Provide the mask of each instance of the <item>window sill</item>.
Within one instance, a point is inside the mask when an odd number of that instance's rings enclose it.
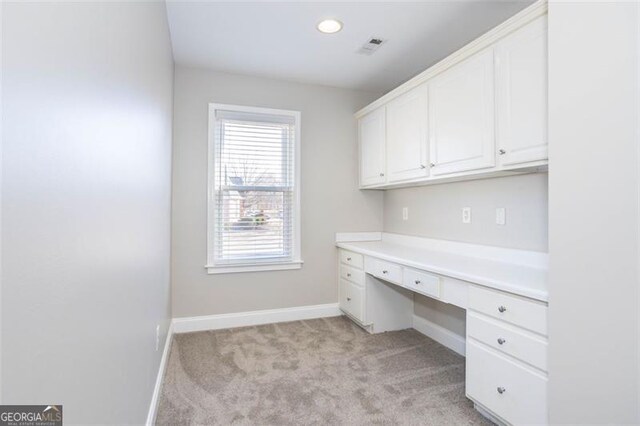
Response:
[[[239,273],[246,272],[254,272],[275,271],[288,270],[301,269],[303,263],[302,259],[297,261],[272,263],[258,264],[260,263],[235,265],[206,265],[207,273],[212,274]]]

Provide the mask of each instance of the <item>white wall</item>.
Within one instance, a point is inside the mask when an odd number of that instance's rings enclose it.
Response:
[[[161,346],[170,319],[170,179],[173,64],[164,4],[159,2],[91,2],[38,3],[18,2],[3,4],[2,77],[3,140],[2,175],[2,339],[2,390],[5,404],[64,404],[65,424],[140,424],[145,420],[162,351],[155,352],[156,323],[162,326]]]
[[[379,231],[382,226],[382,193],[358,190],[356,128],[353,113],[375,98],[377,94],[221,73],[177,66],[175,78],[172,237],[172,291],[173,313],[175,317],[186,317],[321,304],[337,302],[337,251],[334,244],[336,231]],[[301,155],[302,255],[304,262],[302,270],[210,275],[206,273],[207,161],[207,112],[209,102],[266,107],[301,111]]]
[[[549,19],[549,135],[550,139],[549,208],[550,297],[549,304],[549,413],[551,423],[588,424],[637,424],[640,420],[638,416],[638,339],[638,304],[639,161],[638,119],[640,112],[638,101],[638,4],[634,2],[554,2],[550,2]]]

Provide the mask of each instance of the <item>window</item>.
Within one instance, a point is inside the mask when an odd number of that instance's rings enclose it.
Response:
[[[207,269],[209,273],[294,269],[301,268],[300,250],[299,179],[299,139],[300,113],[292,111],[210,104],[209,125],[210,129],[209,142],[208,262]]]

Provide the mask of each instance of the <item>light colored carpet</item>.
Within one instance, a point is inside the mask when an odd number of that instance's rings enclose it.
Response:
[[[490,423],[479,415],[464,395],[464,358],[414,330],[407,330],[371,335],[358,327],[345,317],[336,317],[224,330],[179,334],[174,336],[158,409],[157,425],[196,424],[200,425],[229,424],[256,425],[351,424],[473,425]]]

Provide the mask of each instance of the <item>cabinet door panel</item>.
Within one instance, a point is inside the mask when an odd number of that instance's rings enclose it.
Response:
[[[429,84],[429,104],[430,154],[432,165],[431,175],[441,175],[491,167],[495,167],[494,102],[494,86],[493,49],[488,49],[475,55],[434,78]]]
[[[370,113],[359,120],[360,167],[360,182],[361,186],[367,186],[385,183],[385,141],[386,135],[385,108],[383,107]]]
[[[536,20],[502,40],[496,47],[496,68],[498,132],[497,137],[501,165],[511,165],[547,159],[547,27],[547,17],[545,16]]]
[[[416,88],[394,100],[387,105],[387,148],[386,153],[388,182],[395,182],[428,176],[427,129],[427,85]]]

